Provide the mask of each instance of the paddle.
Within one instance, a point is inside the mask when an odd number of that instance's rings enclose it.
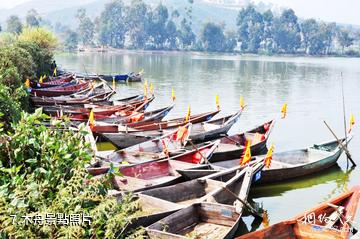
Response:
[[[203,160],[203,162],[208,163],[207,160],[207,159],[200,151],[194,144],[191,139],[189,139],[185,142],[189,142],[194,149],[199,153]]]
[[[224,137],[229,140],[233,142],[238,146],[242,146],[241,145],[240,141],[237,141],[229,137],[228,135],[224,134],[220,134],[221,137]]]
[[[351,162],[353,165],[353,167],[356,167],[357,166],[355,162],[353,160],[350,153],[347,148],[347,147],[342,144],[342,143],[331,128],[330,127],[324,119],[324,124],[326,125],[329,130],[333,135],[342,149],[344,150],[348,158]],[[347,139],[344,140],[347,141]]]
[[[227,191],[225,192],[227,192],[243,204],[249,211],[251,213],[255,216],[261,218],[263,218],[263,216],[252,207],[249,203],[245,201],[240,198],[234,193],[225,186],[221,187]]]
[[[340,210],[339,212],[340,206],[335,205],[331,203],[327,203],[327,205],[335,209],[336,211],[337,212],[338,212],[340,217],[341,217],[342,220],[346,220],[344,221],[351,227],[349,228],[353,228],[354,232],[355,230],[354,234],[358,232],[358,231],[352,223],[353,222],[351,222],[347,219],[345,217],[342,213]]]

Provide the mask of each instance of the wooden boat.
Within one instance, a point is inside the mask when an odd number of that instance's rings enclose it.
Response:
[[[211,120],[213,116],[214,116],[220,112],[221,111],[218,110],[214,111],[190,116],[189,121],[187,122],[184,117],[182,118],[178,118],[165,121],[146,124],[136,126],[135,129],[139,131],[149,131],[158,130],[171,129],[176,128],[180,126],[186,125],[187,123],[193,123],[193,124]]]
[[[239,195],[241,190],[245,188],[247,193],[253,179],[253,176],[263,169],[263,161],[259,161],[255,164],[248,166],[236,167],[238,170],[229,170],[210,175],[209,176],[180,183],[175,185],[142,191],[141,194],[161,199],[170,202],[177,203],[182,205],[189,206],[194,203],[203,202],[207,201],[231,205],[236,201],[236,198],[227,191],[229,190],[236,195]],[[241,198],[245,201],[247,199]]]
[[[178,118],[165,121],[155,122],[138,122],[134,128],[128,127],[120,127],[116,124],[98,124],[93,127],[93,133],[100,133],[106,139],[110,141],[119,148],[123,148],[125,147],[121,144],[121,140],[127,137],[129,138],[132,136],[128,135],[133,133],[139,136],[146,137],[142,142],[146,141],[154,137],[158,137],[162,135],[161,131],[154,130],[150,133],[144,132],[152,130],[145,130],[143,126],[148,126],[151,128],[172,129],[180,127],[178,126],[183,126],[189,123],[197,123],[206,121],[211,119],[215,115],[220,111],[212,111],[208,112],[190,116],[190,118],[188,122],[185,121],[185,118]]]
[[[342,152],[342,149],[338,145],[337,141],[332,141],[326,143],[320,144],[304,149],[274,153],[272,159],[270,167],[263,169],[260,182],[263,183],[267,183],[276,182],[312,174],[322,171],[336,164],[336,163]],[[187,171],[188,170],[179,171],[180,174],[191,178],[211,174],[227,168],[230,168],[240,164],[240,159],[232,159],[234,160],[229,160],[213,163],[214,168],[209,170],[203,171],[199,170]],[[264,155],[253,157],[254,160],[264,158]],[[348,142],[350,141],[351,137],[349,137]],[[344,142],[345,138],[340,141]]]
[[[177,173],[176,169],[184,169],[194,167],[194,165],[192,164],[173,159],[184,157],[180,155],[179,156],[175,156],[170,159],[151,161],[139,164],[131,165],[124,165],[119,167],[119,172],[124,176],[115,176],[113,182],[115,190],[124,191],[139,192],[148,189],[171,185],[178,183],[182,181],[181,175]],[[88,168],[89,173],[95,172]]]
[[[144,142],[157,137],[160,137],[172,131],[169,131],[178,128],[176,127],[169,128],[162,130],[155,130],[141,131],[137,129],[142,127],[143,123],[141,121],[136,123],[136,127],[131,125],[127,125],[127,127],[118,127],[118,133],[103,133],[102,137],[109,141],[120,149],[129,144],[124,145],[124,140],[129,140],[126,142],[130,143],[130,139],[134,139],[136,143],[137,142]],[[197,143],[217,138],[221,135],[226,133],[232,126],[237,121],[241,114],[239,111],[238,113],[215,120],[202,123],[193,124],[191,129],[189,138]],[[197,122],[196,118],[197,117],[193,116],[191,122]],[[183,121],[179,126],[186,124]],[[159,122],[160,125],[163,122]],[[137,125],[141,125],[139,128]]]
[[[356,214],[357,208],[360,198],[360,186],[355,186],[348,191],[335,198],[321,204],[289,220],[275,224],[267,228],[238,237],[236,239],[299,239],[297,238],[306,239],[344,239],[355,238],[359,235],[354,228],[352,224]]]
[[[110,116],[116,113],[127,115],[132,111],[142,111],[147,108],[148,105],[153,101],[154,97],[137,101],[133,101],[129,103],[120,104],[114,105],[98,105],[94,104],[90,105],[86,105],[86,108],[80,108],[68,106],[58,106],[48,107],[43,110],[49,114],[54,116],[58,116],[60,111],[62,115],[70,116],[75,120],[87,120],[92,109],[95,117],[102,119],[106,117],[97,117],[100,116]]]
[[[263,154],[267,152],[266,143],[269,136],[274,125],[275,121],[271,120],[253,129],[246,132],[229,136],[225,136],[220,139],[219,147],[215,150],[214,154],[211,159],[211,162],[215,162],[222,161],[229,159],[240,158],[244,151],[247,143],[249,139],[251,142],[251,154],[254,155]]]
[[[172,186],[167,186],[154,189],[146,190],[136,194],[136,198],[138,198],[142,213],[139,215],[142,215],[130,224],[127,229],[134,228],[141,226],[146,227],[180,209],[188,206],[196,202],[221,202],[227,204],[233,204],[236,199],[223,188],[224,187],[239,196],[241,190],[243,191],[245,196],[251,183],[251,177],[256,173],[255,170],[260,170],[261,164],[257,169],[248,167],[245,171],[245,167],[239,168],[230,172],[223,173],[207,178],[180,183]],[[243,170],[238,174],[238,170]]]
[[[46,106],[63,105],[84,106],[84,104],[92,103],[96,103],[106,101],[115,93],[111,88],[106,88],[104,84],[99,84],[93,89],[87,89],[80,93],[75,93],[67,96],[47,97],[31,96],[31,100],[34,105],[40,107]]]
[[[99,75],[99,78],[104,80],[109,81],[116,80],[114,81],[124,83],[127,82],[141,82],[142,80],[142,74],[140,73],[136,73],[132,72],[128,74],[110,75]]]
[[[51,87],[45,88],[33,89],[32,88],[30,93],[33,95],[41,97],[42,96],[54,97],[55,96],[68,95],[81,91],[85,90],[89,88],[90,88],[90,82],[88,81],[76,80],[74,83],[70,82],[66,84],[58,86]]]
[[[174,160],[184,162],[188,164],[193,164],[192,167],[193,168],[195,164],[199,164],[206,163],[209,159],[217,146],[217,142],[210,142],[198,148],[190,150],[186,150],[179,148],[169,152],[169,155],[167,155],[161,151],[159,151],[156,149],[146,148],[146,143],[141,150],[136,150],[136,148],[131,148],[114,152],[107,156],[102,158],[102,160],[97,162],[96,164],[91,167],[86,168],[90,174],[95,175],[106,173],[110,168],[110,162],[115,166],[123,167],[121,166],[126,165],[140,165],[141,168],[147,166],[143,163],[157,161],[164,159]]]
[[[211,140],[216,139],[220,137],[220,135],[227,134],[227,133],[230,129],[239,119],[241,115],[242,111],[240,111],[236,113],[235,114],[224,117],[218,119],[207,121],[202,123],[194,124],[193,125],[191,129],[191,133],[189,137],[193,142],[202,142]]]
[[[95,120],[98,121],[111,123],[116,124],[126,125],[129,127],[136,126],[140,122],[144,121],[149,122],[156,122],[160,121],[170,112],[174,105],[158,109],[152,111],[142,112],[144,107],[143,104],[137,108],[141,111],[133,110],[124,110],[118,111],[111,115],[99,114],[94,113]],[[74,121],[78,121],[87,122],[89,118],[88,115],[80,114],[68,117]]]

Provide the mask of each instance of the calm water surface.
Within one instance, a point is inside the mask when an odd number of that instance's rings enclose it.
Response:
[[[275,143],[275,151],[292,150],[334,139],[322,121],[326,120],[340,137],[344,134],[341,91],[341,80],[343,78],[347,116],[353,111],[356,121],[353,132],[357,133],[360,120],[360,59],[346,58],[258,57],[185,53],[127,53],[120,54],[96,53],[60,54],[56,56],[57,61],[63,68],[79,72],[111,74],[145,70],[145,78],[155,86],[156,99],[149,108],[153,109],[171,104],[171,88],[176,89],[176,107],[167,117],[185,116],[189,104],[193,113],[215,110],[215,95],[219,94],[222,111],[219,116],[232,113],[239,109],[239,97],[244,96],[247,107],[239,122],[232,128],[231,133],[247,130],[270,119],[277,119],[276,124],[268,143]],[[337,166],[313,176],[298,180],[252,188],[250,196],[255,202],[262,203],[269,215],[270,224],[295,216],[323,201],[335,196],[354,185],[360,184],[360,167],[348,172],[346,158],[342,154]],[[123,84],[117,86],[117,93],[115,97],[121,98],[142,92],[143,86],[140,82],[127,85]],[[360,165],[360,137],[355,136],[349,146],[354,160]],[[250,217],[245,217],[247,231],[261,226]],[[283,103],[288,103],[288,114],[285,120],[280,120],[280,110]],[[360,214],[356,220],[360,226]]]

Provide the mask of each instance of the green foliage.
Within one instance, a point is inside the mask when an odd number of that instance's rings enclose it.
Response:
[[[70,50],[76,50],[78,43],[78,39],[79,37],[77,33],[71,30],[67,30],[65,33],[65,40],[64,45],[65,49]]]
[[[37,28],[26,27],[21,33],[19,36],[19,41],[22,41],[36,43],[39,47],[48,49],[49,50],[53,50],[56,48],[57,44],[57,40],[53,33],[44,28],[35,27]]]
[[[38,27],[40,26],[41,18],[37,12],[36,10],[32,9],[28,11],[26,17],[26,22],[27,26],[34,27]]]
[[[52,128],[47,128],[40,123],[48,118],[38,109],[33,115],[22,113],[20,122],[13,125],[13,133],[5,133],[0,136],[0,226],[4,237],[25,238],[107,238],[126,237],[119,234],[121,230],[131,219],[138,208],[137,204],[128,196],[123,198],[122,203],[118,204],[116,199],[107,195],[110,177],[96,178],[89,176],[84,167],[92,159],[90,145],[83,140],[87,132],[82,124],[77,130],[69,129],[67,121],[51,121]],[[26,215],[43,215],[48,213],[80,214],[84,213],[91,216],[93,223],[79,226],[53,225],[13,224],[10,215],[16,215],[17,220]]]
[[[204,50],[209,51],[214,51],[212,52],[220,51],[220,52],[225,50],[226,45],[226,41],[222,26],[212,23],[209,22],[204,25],[202,30],[201,33],[201,39],[204,45]]]
[[[263,17],[260,13],[255,10],[254,6],[250,5],[247,7],[242,9],[239,14],[237,18],[237,22],[239,38],[241,42],[241,50],[253,53],[257,53],[260,47],[260,43],[263,37],[264,31],[264,26]]]
[[[147,32],[148,26],[150,19],[149,7],[141,0],[133,0],[130,5],[127,9],[127,13],[125,17],[125,20],[130,38],[131,42],[133,48],[144,49],[149,36]]]
[[[11,89],[2,84],[0,84],[0,125],[5,128],[6,131],[10,130],[10,123],[19,121],[20,117],[21,107],[20,103],[13,99],[11,95]],[[0,181],[0,185],[2,185],[1,180]],[[1,129],[0,132],[1,134]]]
[[[17,34],[21,33],[23,26],[21,22],[19,17],[14,15],[13,15],[9,17],[6,22],[7,28],[6,28],[8,32],[12,33],[16,33]]]
[[[344,53],[344,49],[347,47],[351,46],[353,43],[354,39],[350,36],[349,31],[343,29],[339,29],[337,33],[337,38],[341,47],[342,47],[342,54]]]
[[[124,45],[125,36],[126,30],[124,20],[124,6],[121,0],[115,0],[105,5],[105,10],[102,12],[97,26],[99,34],[99,41],[101,45],[108,45],[112,47],[118,48],[122,48]]]
[[[274,20],[274,40],[279,52],[290,53],[295,53],[299,49],[301,45],[301,41],[300,28],[297,19],[297,17],[292,9],[288,9],[283,11],[279,19]]]
[[[79,40],[82,44],[87,45],[92,45],[94,36],[95,26],[94,24],[88,16],[87,17],[86,10],[81,8],[81,9],[78,10],[77,14],[77,18],[79,23],[78,28]]]

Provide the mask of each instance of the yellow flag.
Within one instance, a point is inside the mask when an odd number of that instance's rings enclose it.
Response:
[[[89,123],[91,129],[95,124],[95,121],[93,109],[91,109],[89,116]]]
[[[112,87],[114,91],[116,88],[116,84],[114,75],[112,81]]]
[[[274,147],[274,145],[272,144],[269,149],[265,157],[265,158],[264,162],[266,167],[269,168],[271,164],[272,158]]]
[[[154,88],[153,83],[150,83],[150,92],[153,96],[154,94]]]
[[[28,88],[30,88],[30,80],[28,79],[26,79],[25,83],[25,87]]]
[[[218,110],[220,110],[219,97],[218,93],[215,98],[215,103]]]
[[[144,94],[146,98],[148,95],[148,84],[147,80],[145,80],[144,87]]]
[[[350,118],[350,125],[348,133],[351,133],[352,129],[352,128],[355,123],[354,115],[351,113]]]
[[[244,109],[245,105],[244,99],[242,95],[240,98],[240,106],[242,110]]]
[[[174,88],[172,88],[172,92],[171,97],[174,102],[176,98],[176,97]]]
[[[57,74],[57,68],[55,68],[53,72],[53,76],[55,76],[56,78]]]
[[[187,123],[189,121],[191,113],[191,108],[189,104],[188,108],[185,120]]]
[[[43,76],[41,76],[39,80],[39,83],[43,83]]]
[[[287,103],[283,104],[283,105],[281,109],[282,117],[281,116],[282,119],[286,117],[287,111]]]
[[[249,140],[248,139],[247,144],[245,150],[242,157],[240,161],[241,166],[245,165],[250,162],[251,158],[251,141]]]
[[[262,223],[264,227],[265,228],[269,227],[269,221],[268,212],[265,210],[263,213],[263,219]]]

